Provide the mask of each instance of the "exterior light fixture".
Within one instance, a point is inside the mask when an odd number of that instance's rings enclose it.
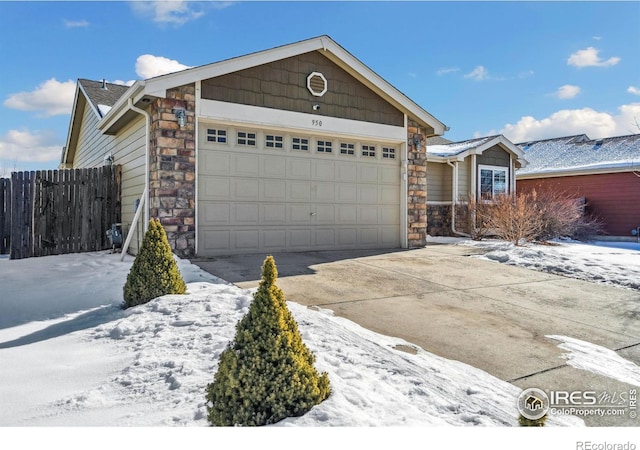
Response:
[[[186,122],[186,113],[184,109],[176,109],[175,108],[174,113],[178,122],[178,124],[182,129],[185,126]]]
[[[419,134],[415,133],[413,136],[413,143],[416,149],[416,151],[420,151],[421,143],[421,137]]]

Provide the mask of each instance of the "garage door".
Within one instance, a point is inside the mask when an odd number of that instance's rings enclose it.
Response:
[[[202,257],[243,253],[369,248],[396,248],[400,246],[400,163],[399,146],[359,140],[295,134],[275,131],[252,130],[205,124],[199,129],[198,168],[198,255]]]

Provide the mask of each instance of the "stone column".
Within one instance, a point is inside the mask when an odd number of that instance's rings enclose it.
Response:
[[[150,111],[152,121],[151,125],[150,158],[150,190],[149,195],[150,217],[159,219],[165,230],[172,250],[180,257],[189,258],[195,255],[195,84],[191,84],[168,90],[166,98],[156,100],[151,106]],[[186,121],[184,126],[180,127],[175,113],[175,109],[185,109]]]
[[[410,120],[409,120],[407,141],[408,145],[408,165],[407,169],[408,185],[408,201],[407,210],[408,218],[407,222],[408,228],[408,244],[409,248],[423,247],[426,245],[427,227],[427,203],[426,158],[426,132]],[[417,145],[416,138],[419,142]]]

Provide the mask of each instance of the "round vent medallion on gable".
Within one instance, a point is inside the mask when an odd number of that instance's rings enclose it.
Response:
[[[320,97],[324,95],[327,91],[327,81],[323,74],[319,72],[312,72],[307,78],[307,87],[312,95]]]

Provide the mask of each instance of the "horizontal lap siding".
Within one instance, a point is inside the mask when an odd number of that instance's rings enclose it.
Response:
[[[640,178],[632,172],[623,173],[588,175],[557,177],[542,179],[517,180],[517,193],[529,192],[534,189],[539,191],[548,190],[559,190],[574,198],[584,197],[587,202],[587,211],[594,215],[603,219],[606,233],[613,236],[631,236],[631,230],[640,226]]]
[[[452,196],[451,192],[452,184],[452,169],[448,164],[441,163],[427,162],[427,202],[431,202],[452,201]]]
[[[98,118],[88,104],[85,109],[74,161],[74,168],[100,167],[105,164],[104,159],[110,152],[114,159],[114,163],[122,166],[122,195],[121,199],[123,231],[127,232],[130,228],[135,214],[134,203],[139,200],[144,190],[145,180],[145,119],[140,116],[119,132],[117,136],[104,135],[97,128]],[[141,235],[137,232],[138,237],[131,240],[130,251],[136,254]],[[141,228],[143,215],[141,215],[140,221],[137,226]]]

